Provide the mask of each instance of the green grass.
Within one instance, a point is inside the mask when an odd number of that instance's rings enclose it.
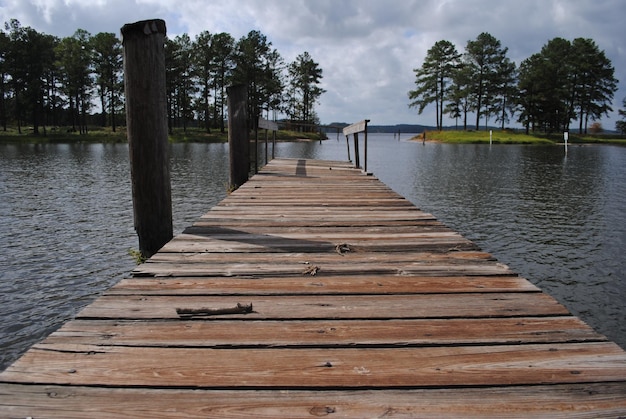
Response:
[[[492,142],[495,144],[550,144],[563,143],[563,134],[554,134],[550,135],[542,134],[534,134],[526,135],[525,133],[508,130],[492,130]],[[448,143],[467,144],[488,144],[490,141],[490,135],[488,130],[478,131],[447,130],[443,131],[426,131],[426,141],[432,141]],[[581,135],[569,133],[568,142],[573,144],[580,143],[598,143],[626,145],[626,138],[610,135]],[[423,141],[423,133],[412,139],[419,141]]]
[[[205,129],[195,128],[187,128],[187,130],[183,130],[182,128],[177,128],[172,130],[172,134],[168,134],[168,138],[171,143],[221,143],[228,142],[228,136],[227,132],[221,133],[219,129],[212,129],[210,133],[207,133]]]
[[[42,128],[39,135],[34,134],[32,128],[24,127],[21,134],[15,127],[10,127],[5,131],[0,130],[0,142],[9,143],[122,143],[127,142],[126,127],[118,127],[115,133],[110,128],[90,127],[85,135],[72,131],[66,127],[47,128],[45,136]],[[185,131],[181,128],[175,128],[172,134],[167,135],[170,143],[224,143],[229,141],[227,132],[221,133],[219,129],[214,129],[209,133],[199,128],[189,128]],[[316,141],[320,139],[319,133],[302,133],[282,130],[277,132],[277,141],[312,140]],[[262,129],[259,133],[259,141],[264,141],[266,133]],[[250,140],[254,139],[253,131],[250,135]],[[271,132],[268,137],[271,141]]]
[[[277,141],[297,141],[301,140],[320,141],[320,134],[315,132],[298,132],[294,131],[279,130],[277,133]],[[264,140],[265,136],[264,131],[259,131],[259,140]],[[273,137],[270,131],[268,135],[269,140]]]
[[[8,127],[7,131],[0,130],[0,142],[10,143],[127,143],[126,129],[122,125],[114,133],[110,128],[90,127],[87,134],[74,133],[67,127],[46,128],[46,136],[40,127],[40,135],[34,135],[31,127],[23,127],[21,135],[15,127]],[[527,135],[522,132],[510,130],[493,130],[492,140],[494,144],[554,144],[563,142],[563,134],[535,134]],[[478,131],[446,130],[444,131],[428,131],[426,135],[427,141],[464,144],[489,144],[489,131],[482,130]],[[208,133],[203,129],[197,128],[189,128],[185,131],[181,128],[175,128],[168,138],[171,143],[224,143],[228,141],[228,134],[215,129]],[[582,143],[626,145],[626,139],[622,136],[608,134],[586,135],[580,135],[570,132],[568,141],[572,144]],[[319,133],[308,133],[280,130],[277,134],[277,141],[319,141],[320,137]],[[266,133],[262,129],[259,133],[259,141],[264,141]],[[413,140],[422,141],[422,135],[417,135]],[[254,141],[254,132],[250,132],[250,139]],[[268,138],[272,138],[270,132]]]
[[[569,132],[568,143],[577,144],[603,144],[626,145],[626,139],[623,135],[607,134],[585,134],[581,135]],[[550,140],[554,142],[563,143],[564,141],[562,134],[542,135],[542,137]]]
[[[457,131],[448,130],[444,131],[426,131],[426,141],[433,141],[449,143],[466,144],[482,144],[490,142],[490,136],[489,131]],[[555,142],[548,139],[507,130],[501,131],[495,129],[492,133],[492,142],[495,144],[552,144]],[[414,139],[423,140],[422,134],[421,134]]]
[[[16,127],[10,127],[5,131],[0,130],[0,142],[11,143],[117,143],[126,142],[126,132],[124,127],[119,128],[114,132],[109,128],[89,128],[87,134],[82,134],[73,131],[68,127],[47,127],[45,133],[41,127],[38,135],[34,134],[32,127],[23,127],[20,134]]]
[[[135,261],[136,265],[139,265],[145,263],[147,259],[141,252],[141,251],[135,249],[129,248],[128,251],[128,255]]]

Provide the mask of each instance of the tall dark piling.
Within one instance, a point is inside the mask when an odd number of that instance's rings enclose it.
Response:
[[[248,180],[250,167],[249,142],[249,134],[247,124],[247,85],[235,85],[227,88],[228,122],[228,134],[230,166],[230,188],[235,189],[242,185]]]
[[[127,133],[129,143],[135,230],[139,238],[139,248],[143,257],[150,257],[173,237],[171,193],[168,142],[164,44],[166,32],[165,21],[156,19],[127,24],[122,27],[126,107]]]

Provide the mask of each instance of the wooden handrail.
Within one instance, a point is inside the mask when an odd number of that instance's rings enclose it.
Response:
[[[258,128],[273,131],[278,131],[278,126],[277,122],[271,121],[264,119],[261,117],[259,117],[258,126]]]
[[[258,127],[255,133],[255,146],[258,151],[258,129],[265,129],[265,164],[269,163],[268,162],[268,131],[272,131],[273,140],[272,143],[272,159],[276,158],[275,157],[276,137],[276,132],[279,130],[278,123],[274,121],[267,120],[259,116],[257,127]],[[255,173],[259,172],[258,171],[258,166],[259,165],[255,164]]]
[[[346,139],[348,150],[348,160],[350,160],[350,152],[348,136],[352,133],[354,139],[355,167],[358,168],[360,167],[360,157],[359,150],[358,133],[364,132],[364,166],[363,168],[364,172],[367,172],[367,125],[371,120],[366,119],[353,124],[348,126],[343,129],[343,133],[346,137]]]

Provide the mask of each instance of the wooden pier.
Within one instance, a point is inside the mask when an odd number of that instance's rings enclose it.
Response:
[[[0,417],[27,418],[217,417],[222,418],[405,417],[626,417],[626,352],[593,330],[549,296],[485,252],[373,178],[343,162],[276,159],[183,232],[60,329],[36,345],[0,375]]]

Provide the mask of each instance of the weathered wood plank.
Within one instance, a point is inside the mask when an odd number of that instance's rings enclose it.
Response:
[[[226,208],[244,211],[254,211],[267,208],[277,212],[284,212],[299,207],[308,209],[317,208],[327,208],[332,211],[334,208],[338,208],[338,201],[323,198],[307,200],[302,200],[294,201],[287,196],[282,200],[276,200],[272,201],[264,200],[259,202],[255,199],[249,198],[245,201],[237,201],[233,200],[220,204],[219,208]],[[409,202],[392,199],[373,198],[368,199],[372,209],[376,208],[374,204],[379,208],[385,206],[388,210],[409,208]],[[363,203],[358,199],[346,199],[342,208],[350,209],[349,208],[359,209],[364,207]]]
[[[540,345],[430,347],[421,348],[315,349],[225,349],[108,347],[85,345],[57,345],[35,346],[0,375],[2,381],[20,383],[42,383],[73,385],[113,385],[167,387],[228,388],[274,388],[278,389],[317,388],[372,388],[401,387],[416,388],[450,386],[481,386],[564,383],[584,383],[622,380],[626,375],[626,353],[613,343],[576,343]]]
[[[376,319],[411,318],[512,317],[567,315],[567,310],[550,296],[542,293],[491,293],[483,294],[471,293],[467,294],[383,295],[334,295],[244,296],[132,296],[106,295],[101,297],[78,314],[77,318],[122,319],[178,319],[176,308],[198,309],[203,308],[219,309],[233,307],[239,304],[253,304],[253,313],[222,315],[218,318],[244,318],[249,320],[268,319]]]
[[[340,243],[334,247],[333,252],[320,253],[302,252],[286,252],[280,256],[284,262],[289,261],[304,264],[314,261],[320,264],[375,264],[379,265],[412,264],[427,263],[454,264],[471,263],[492,265],[495,260],[492,255],[484,252],[474,251],[422,252],[364,252],[358,247],[345,243]],[[253,263],[264,264],[275,263],[277,256],[265,252],[247,253],[199,252],[162,252],[149,259],[148,263],[210,263],[214,264]]]
[[[451,239],[458,241],[465,242],[469,241],[456,232],[448,231],[396,231],[391,237],[383,232],[371,231],[343,231],[337,232],[330,229],[303,232],[293,231],[282,231],[280,235],[264,233],[257,233],[236,229],[221,228],[221,232],[214,228],[209,235],[196,232],[192,234],[189,232],[180,234],[175,240],[184,240],[188,238],[192,240],[224,240],[243,241],[277,239],[312,241],[328,241],[342,243],[348,243],[352,241],[362,240],[379,241],[395,241],[404,242],[410,239],[420,240],[447,241]]]
[[[288,218],[283,217],[279,218],[269,218],[257,216],[248,216],[244,219],[230,218],[226,214],[218,215],[214,214],[210,215],[205,214],[193,225],[203,226],[207,225],[212,226],[218,225],[224,227],[232,227],[236,228],[245,227],[264,227],[268,228],[281,227],[306,227],[315,224],[316,226],[328,228],[343,227],[355,228],[362,227],[385,227],[389,226],[393,227],[404,226],[430,226],[438,224],[432,216],[428,216],[417,219],[394,220],[362,219],[356,220],[349,217],[343,217],[340,219],[319,219],[313,223],[309,220],[303,220],[292,217]]]
[[[48,386],[0,385],[0,411],[11,417],[44,417],[52,419],[77,419],[106,417],[111,419],[142,418],[208,418],[309,419],[313,417],[350,417],[354,418],[373,417],[398,418],[419,417],[472,418],[519,418],[539,417],[588,419],[621,417],[626,409],[626,382],[554,385],[440,389],[327,391],[201,390],[110,388]]]
[[[302,276],[297,278],[289,277],[250,277],[246,278],[236,277],[136,277],[123,279],[107,291],[106,295],[202,295],[252,295],[343,294],[415,294],[474,293],[529,292],[538,291],[537,287],[522,277],[514,276],[462,276],[454,277],[446,276],[438,277],[367,275],[362,274],[353,276]]]
[[[376,206],[365,206],[361,204],[356,200],[347,202],[345,206],[339,206],[334,202],[321,200],[301,201],[290,206],[288,202],[282,203],[271,203],[267,202],[263,204],[254,202],[242,203],[234,202],[216,206],[211,209],[217,212],[224,211],[235,214],[241,213],[245,215],[266,215],[271,216],[282,215],[287,216],[312,215],[314,209],[330,216],[344,216],[350,214],[357,216],[364,216],[375,217],[379,213],[383,216],[390,217],[394,214],[400,217],[405,215],[412,216],[425,214],[420,211],[403,204],[394,203],[393,205],[386,205],[385,201]]]
[[[298,196],[300,200],[314,202],[320,198],[338,202],[343,196],[350,200],[359,200],[365,208],[373,204],[369,201],[370,197],[392,201],[407,201],[404,197],[377,183],[362,184],[358,179],[348,180],[349,187],[346,189],[346,181],[342,180],[332,183],[313,180],[314,185],[302,185],[284,181],[280,182],[276,181],[259,183],[244,191],[234,192],[226,197],[217,205],[224,205],[231,202],[244,202],[250,199],[266,199],[270,202],[283,200],[286,196]]]
[[[479,250],[473,242],[456,235],[443,233],[436,233],[408,234],[403,237],[372,235],[354,235],[329,233],[324,235],[309,236],[286,233],[282,235],[238,233],[232,230],[230,234],[214,235],[209,236],[200,234],[180,234],[162,248],[162,252],[244,252],[248,251],[261,252],[334,252],[337,244],[347,244],[356,249],[364,249],[370,251],[444,251]]]
[[[47,345],[69,344],[152,347],[156,346],[169,347],[293,347],[304,346],[317,347],[386,346],[476,345],[580,342],[589,341],[606,341],[605,337],[597,333],[582,321],[572,316],[558,317],[492,318],[471,319],[367,320],[317,320],[246,321],[232,320],[192,321],[153,321],[149,323],[117,320],[74,320],[65,325],[40,344],[43,349]]]
[[[280,265],[254,264],[233,264],[227,268],[209,263],[145,263],[136,268],[132,273],[136,276],[175,277],[189,276],[295,276],[311,274],[311,276],[342,275],[352,275],[361,274],[433,276],[476,276],[499,275],[512,275],[513,273],[506,265],[475,262],[462,264],[446,263],[409,263],[373,266],[368,269],[365,265],[361,267],[341,263],[333,265],[328,264],[317,266],[312,260],[306,265],[303,260],[295,262],[284,262]],[[245,251],[242,246],[223,246],[223,252]],[[191,247],[201,251],[207,251],[212,248],[208,246],[193,245],[184,247],[184,251]],[[259,252],[267,251],[268,247],[264,246],[255,247],[249,246],[246,250]],[[293,251],[291,247],[283,249],[277,244],[273,251]],[[334,251],[335,246],[328,246],[327,251]],[[168,251],[176,251],[175,247],[170,247]],[[320,251],[319,246],[311,250]]]

